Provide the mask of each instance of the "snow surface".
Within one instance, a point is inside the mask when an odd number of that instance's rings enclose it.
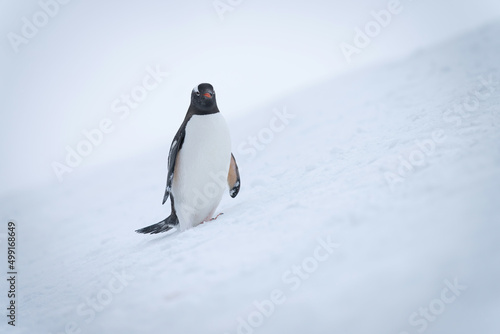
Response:
[[[500,139],[500,22],[421,52],[403,60],[339,77],[276,101],[230,123],[235,156],[239,165],[242,181],[241,193],[233,200],[226,194],[218,210],[225,213],[216,220],[184,232],[150,236],[134,234],[134,230],[167,217],[170,205],[161,206],[166,174],[165,167],[169,142],[161,149],[97,169],[91,175],[75,170],[61,185],[12,194],[2,198],[1,220],[16,219],[19,231],[18,325],[15,331],[2,320],[0,330],[11,333],[347,333],[500,333],[499,251]],[[415,167],[391,187],[385,178],[395,172],[412,157]],[[432,154],[423,154],[416,141],[423,142],[435,137]],[[250,136],[260,136],[259,149],[252,149]],[[280,120],[275,114],[285,110],[295,118]],[[330,254],[320,246],[331,241],[336,244]],[[450,283],[462,286],[455,294],[449,288]],[[268,308],[258,313],[256,303]],[[4,279],[0,291],[7,291]],[[418,314],[425,311],[429,320]]]

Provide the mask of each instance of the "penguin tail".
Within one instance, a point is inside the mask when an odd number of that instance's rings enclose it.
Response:
[[[155,234],[165,232],[170,230],[179,224],[178,218],[177,218],[175,214],[171,214],[170,216],[159,222],[155,224],[136,230],[135,232],[145,234]]]

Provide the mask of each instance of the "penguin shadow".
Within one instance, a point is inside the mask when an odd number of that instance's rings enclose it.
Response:
[[[187,231],[182,232],[182,238],[178,239],[181,232],[178,230],[171,232],[171,231],[162,233],[157,236],[149,236],[148,240],[142,240],[135,245],[135,252],[140,253],[146,252],[149,253],[157,252],[155,253],[161,253],[173,251],[174,253],[178,253],[178,250],[185,248],[187,244],[192,250],[212,240],[212,238],[208,236],[200,230],[204,226],[198,226]]]
[[[142,251],[145,249],[160,245],[166,245],[170,244],[166,241],[171,241],[175,239],[175,237],[179,235],[180,231],[176,229],[174,230],[154,235],[149,235],[139,234],[133,231],[138,237],[143,239],[138,242],[134,248],[138,251]]]

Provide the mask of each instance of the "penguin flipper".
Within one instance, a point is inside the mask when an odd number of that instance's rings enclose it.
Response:
[[[239,192],[240,188],[240,176],[238,166],[236,162],[233,154],[231,152],[231,158],[229,171],[227,181],[228,181],[229,189],[230,196],[233,198],[236,197]]]
[[[170,216],[159,222],[155,224],[136,230],[135,232],[145,234],[155,234],[168,231],[172,229],[174,227],[179,224],[177,217],[173,212]]]
[[[166,187],[165,192],[163,199],[162,204],[163,205],[169,197],[172,186],[172,182],[174,177],[175,166],[178,154],[183,144],[185,136],[185,127],[183,123],[176,134],[172,142],[169,153],[168,160],[168,170]]]

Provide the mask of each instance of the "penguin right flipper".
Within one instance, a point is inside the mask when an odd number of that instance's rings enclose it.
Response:
[[[172,142],[169,153],[168,160],[168,172],[165,193],[163,198],[162,205],[165,203],[169,196],[172,188],[172,183],[174,175],[175,166],[178,154],[183,144],[185,136],[185,127],[181,126],[175,136]]]
[[[170,216],[159,222],[155,224],[136,230],[135,232],[145,234],[155,234],[168,231],[177,225],[178,225],[178,221],[177,217],[174,212]]]
[[[227,181],[228,181],[229,189],[230,196],[233,198],[236,197],[239,192],[240,188],[240,176],[238,167],[233,154],[231,152],[231,158],[229,171]]]
[[[155,224],[134,231],[138,233],[149,234],[155,234],[168,231],[174,227],[178,226],[179,222],[178,218],[176,214],[174,203],[174,197],[175,196],[171,195],[171,215],[159,222]]]

